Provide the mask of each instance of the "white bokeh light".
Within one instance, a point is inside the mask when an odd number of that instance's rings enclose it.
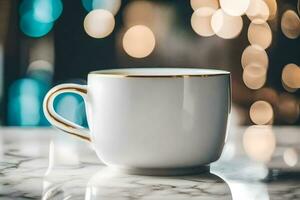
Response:
[[[123,47],[126,53],[131,56],[137,58],[142,58],[148,56],[154,50],[155,44],[155,37],[151,29],[146,26],[142,25],[136,25],[127,30],[124,35],[123,40]]]
[[[243,146],[246,153],[250,158],[258,162],[261,162],[266,163],[270,161],[275,150],[276,146],[276,139],[271,127],[270,126],[260,125],[255,125],[247,128],[243,136]]]
[[[106,37],[110,34],[111,34],[113,30],[115,25],[115,21],[114,17],[109,11],[101,9],[98,9],[90,11],[84,20],[84,28],[87,34],[92,37],[95,38],[102,38]]]
[[[231,39],[237,37],[240,33],[242,29],[243,25],[243,21],[241,17],[239,16],[231,16],[227,14],[221,9],[219,9],[213,14],[211,22],[211,26],[216,35],[224,39]]]
[[[219,8],[219,1],[217,0],[192,0],[190,1],[191,5],[191,6],[193,9],[195,11],[200,8],[203,7],[208,7],[212,8],[216,10]]]
[[[191,18],[191,25],[193,29],[198,35],[206,37],[211,36],[215,34],[211,26],[211,20],[212,16],[216,10],[210,7],[201,7],[194,12]]]
[[[244,14],[248,8],[250,3],[250,0],[220,0],[220,5],[223,11],[229,15],[234,16],[240,16]]]
[[[288,148],[284,151],[283,155],[283,159],[286,164],[291,167],[293,167],[297,165],[298,161],[298,154],[295,148]]]
[[[270,15],[269,7],[268,7],[267,3],[263,0],[251,0],[250,3],[250,4],[246,12],[247,17],[254,23],[263,23],[267,21]]]

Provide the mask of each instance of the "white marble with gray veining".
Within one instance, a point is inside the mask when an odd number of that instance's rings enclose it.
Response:
[[[42,129],[30,129],[4,128],[0,129],[0,199],[52,199],[56,200],[67,199],[84,199],[88,200],[101,199],[156,199],[212,199],[256,199],[260,200],[271,199],[300,199],[300,128],[284,127],[272,128],[271,133],[258,129],[260,133],[252,133],[248,128],[231,128],[228,141],[220,160],[212,164],[210,172],[190,176],[164,177],[129,175],[120,173],[101,164],[91,149],[87,144],[76,139],[65,135],[58,131],[50,128]]]

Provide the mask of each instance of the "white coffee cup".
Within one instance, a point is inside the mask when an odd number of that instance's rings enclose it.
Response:
[[[230,72],[219,70],[188,68],[131,68],[129,69],[122,69],[102,70],[89,73],[87,86],[75,84],[65,84],[57,85],[48,92],[44,100],[44,112],[46,117],[52,125],[68,133],[79,137],[91,143],[99,158],[107,165],[121,169],[141,173],[150,171],[154,173],[161,171],[165,172],[169,169],[179,170],[188,169],[194,169],[198,167],[205,166],[219,158],[225,142],[228,120],[231,104],[231,87]],[[65,119],[56,113],[53,107],[53,101],[57,95],[68,92],[75,93],[82,96],[86,104],[87,118],[90,131]]]

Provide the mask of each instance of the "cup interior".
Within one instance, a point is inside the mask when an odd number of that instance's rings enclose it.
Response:
[[[151,77],[156,76],[161,77],[161,76],[165,77],[172,76],[209,76],[222,75],[226,75],[230,74],[230,72],[223,70],[210,69],[190,68],[124,68],[120,69],[111,69],[95,71],[94,71],[89,74],[103,75],[124,76],[139,76],[143,77],[147,76]]]

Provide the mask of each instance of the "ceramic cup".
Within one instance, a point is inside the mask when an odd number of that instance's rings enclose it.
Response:
[[[43,107],[45,115],[51,124],[67,133],[71,134],[91,143],[93,148],[101,160],[109,166],[135,173],[143,173],[164,174],[172,171],[176,174],[186,171],[193,171],[218,159],[222,151],[225,141],[227,130],[227,124],[231,106],[231,88],[230,72],[219,70],[188,68],[131,68],[129,69],[118,69],[94,71],[88,74],[88,85],[68,84],[57,85],[48,92],[45,98]],[[76,93],[83,97],[85,103],[89,130],[88,130],[65,119],[56,113],[53,107],[54,98],[63,93]]]

